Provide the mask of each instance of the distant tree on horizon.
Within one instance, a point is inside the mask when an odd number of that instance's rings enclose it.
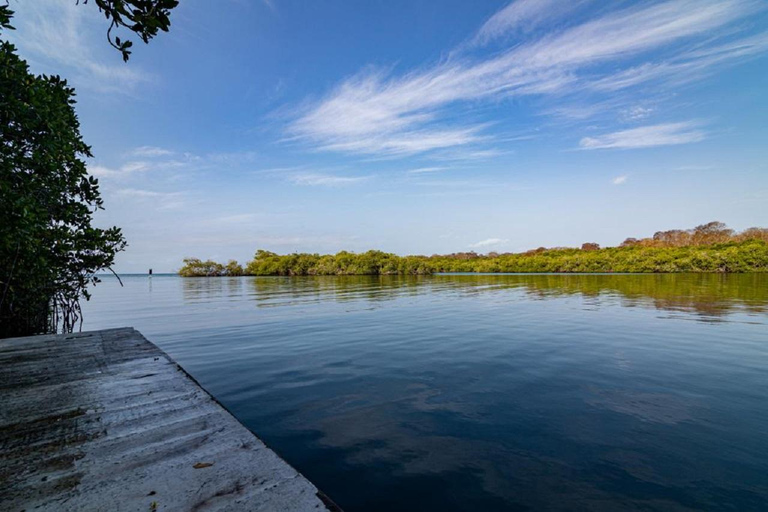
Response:
[[[586,242],[579,248],[569,247],[539,248],[519,253],[498,253],[493,251],[483,255],[472,252],[464,252],[427,256],[401,256],[376,250],[359,253],[344,251],[326,255],[302,253],[281,255],[262,249],[257,250],[253,259],[243,268],[233,261],[225,265],[212,261],[187,258],[178,274],[185,277],[200,277],[242,275],[261,276],[352,275],[421,275],[439,272],[768,272],[768,228],[753,227],[737,233],[720,222],[714,221],[688,230],[672,230],[656,232],[651,238],[627,238],[617,247],[602,248],[596,243]]]

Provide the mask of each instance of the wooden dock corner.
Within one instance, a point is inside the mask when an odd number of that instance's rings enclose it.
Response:
[[[247,429],[165,353],[132,328],[125,328],[64,335],[48,335],[0,340],[0,510],[9,511],[225,511],[315,511],[340,510],[313,485]]]

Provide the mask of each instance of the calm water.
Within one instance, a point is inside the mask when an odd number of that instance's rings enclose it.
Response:
[[[348,511],[559,510],[768,510],[768,275],[559,275],[458,275],[415,278],[379,278],[363,277],[181,279],[174,276],[124,277],[125,288],[106,278],[85,308],[85,329],[133,325],[177,360],[242,421]]]

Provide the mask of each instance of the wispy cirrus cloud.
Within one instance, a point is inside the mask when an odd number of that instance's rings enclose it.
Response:
[[[139,157],[156,157],[169,156],[174,154],[174,152],[168,149],[152,146],[141,146],[136,148],[131,151],[131,155]]]
[[[670,169],[670,170],[675,171],[707,171],[715,169],[715,166],[709,165],[683,165],[681,166],[677,166]]]
[[[624,109],[620,111],[620,116],[623,120],[632,121],[636,121],[641,120],[647,118],[653,114],[655,108],[636,105],[631,107]]]
[[[349,185],[368,180],[372,176],[342,176],[318,173],[302,173],[292,175],[288,177],[289,181],[297,185],[306,186],[314,186],[335,187]]]
[[[157,171],[173,169],[180,169],[188,165],[188,161],[178,160],[167,160],[163,161],[129,161],[115,168],[99,165],[89,165],[88,170],[90,174],[98,178],[124,178],[137,173],[143,173],[151,171]]]
[[[186,192],[168,192],[144,189],[132,188],[122,188],[114,191],[114,196],[129,198],[153,204],[157,209],[164,210],[181,208],[186,204],[185,200]]]
[[[112,168],[100,165],[92,165],[88,166],[88,170],[91,175],[100,178],[124,177],[125,176],[137,172],[143,172],[149,170],[149,164],[146,162],[128,162],[116,168]]]
[[[470,248],[487,248],[501,245],[509,242],[509,239],[495,238],[488,238],[469,245]]]
[[[407,170],[407,173],[412,174],[417,174],[432,173],[439,172],[443,171],[447,169],[446,167],[422,167],[418,168]]]
[[[626,175],[622,175],[616,177],[611,180],[612,185],[621,185],[627,182],[628,176]]]
[[[32,2],[13,3],[12,7],[16,14],[13,24],[18,30],[3,33],[21,49],[23,55],[50,72],[60,73],[63,66],[67,71],[67,75],[78,85],[99,92],[130,94],[138,84],[150,81],[151,77],[133,64],[129,66],[122,62],[118,52],[113,52],[105,43],[99,53],[95,52],[90,35],[95,29],[106,33],[107,25],[94,5],[56,0],[36,0]]]
[[[151,198],[166,197],[171,195],[176,196],[180,193],[167,193],[149,190],[130,188],[123,188],[115,191],[116,195],[135,197]]]
[[[580,148],[585,150],[598,149],[631,149],[684,144],[698,142],[704,139],[706,134],[698,128],[701,123],[693,122],[682,122],[678,123],[669,123],[646,126],[604,134],[594,137],[583,137],[579,144]]]
[[[498,11],[485,22],[478,31],[472,42],[476,45],[484,45],[496,39],[520,32],[529,32],[538,28],[545,23],[561,19],[586,2],[575,0],[565,2],[558,0],[517,0]]]
[[[590,89],[603,92],[613,92],[656,80],[665,80],[670,83],[679,85],[698,80],[723,66],[756,56],[768,50],[768,33],[761,33],[756,35],[721,44],[689,51],[683,51],[667,59],[657,62],[645,62],[599,78],[589,84]]]
[[[479,44],[502,38],[505,34],[524,32],[515,38],[515,45],[500,53],[479,57],[469,52],[461,52],[438,64],[400,74],[382,70],[366,70],[342,82],[327,96],[304,110],[290,123],[289,131],[292,136],[320,149],[359,154],[408,155],[486,143],[493,140],[487,125],[468,115],[459,119],[448,115],[450,108],[470,102],[489,102],[512,96],[550,96],[562,98],[575,91],[589,90],[596,94],[635,86],[655,80],[685,80],[721,65],[742,60],[768,49],[764,33],[738,40],[739,28],[734,24],[762,7],[756,0],[672,0],[649,3],[613,11],[579,23],[551,19],[589,2],[574,2],[565,7],[563,2],[518,0],[497,13],[480,28],[474,40]],[[638,58],[648,58],[652,50],[654,54],[649,62],[637,65]],[[726,28],[721,38],[713,37],[713,31]],[[542,28],[531,33],[525,30],[528,25]]]
[[[116,178],[125,179],[142,173],[166,171],[185,172],[201,171],[224,168],[238,170],[246,169],[258,160],[258,154],[253,151],[220,152],[201,154],[201,155],[153,146],[141,146],[128,151],[123,155],[129,160],[117,166],[107,166],[93,162],[88,167],[89,173],[99,178]]]

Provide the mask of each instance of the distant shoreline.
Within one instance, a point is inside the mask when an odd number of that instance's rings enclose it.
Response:
[[[706,272],[586,272],[440,272],[418,275],[394,274],[323,274],[283,275],[276,274],[266,275],[252,275],[248,274],[236,275],[209,275],[183,276],[176,272],[149,273],[117,273],[121,277],[159,277],[200,278],[229,278],[252,277],[369,277],[377,276],[382,277],[430,277],[453,276],[528,276],[532,275],[555,276],[634,276],[652,275],[683,274],[757,274],[768,273],[768,270],[757,270],[748,272],[720,272],[716,271]],[[96,277],[113,277],[112,273],[106,274],[97,274]]]
[[[400,256],[379,251],[356,253],[343,251],[333,255],[299,253],[283,255],[261,250],[257,251],[255,258],[243,267],[233,260],[225,264],[188,257],[177,274],[183,277],[269,276],[354,275],[426,275],[463,273],[474,274],[530,274],[535,273],[568,274],[582,273],[599,274],[715,273],[741,273],[768,272],[768,241],[751,239],[745,241],[674,247],[647,246],[638,244],[619,247],[599,248],[594,244],[587,244],[580,249],[574,248],[538,249],[522,253],[480,255],[472,253],[426,256]]]

